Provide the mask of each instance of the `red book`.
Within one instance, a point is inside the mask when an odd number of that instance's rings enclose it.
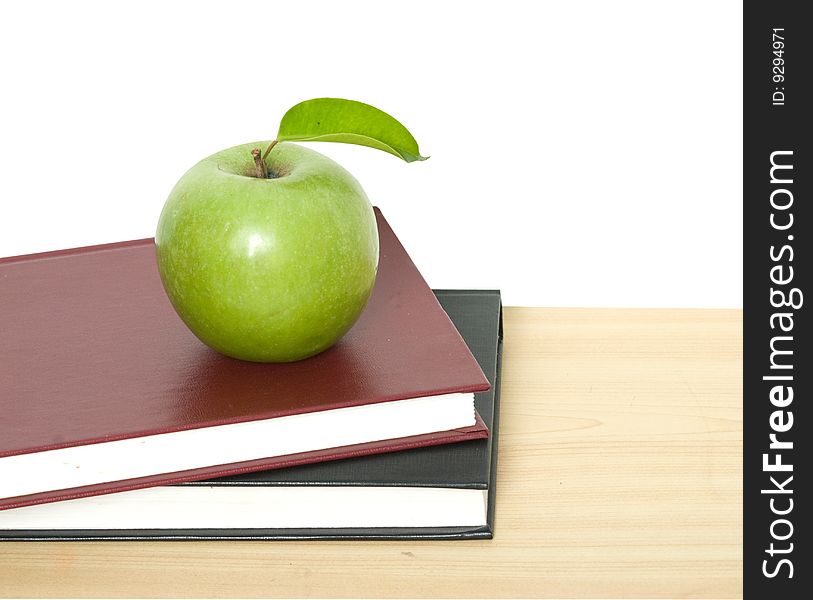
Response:
[[[379,272],[372,297],[358,322],[337,345],[316,357],[295,363],[266,365],[235,360],[218,354],[197,340],[174,312],[160,284],[151,239],[0,259],[0,509],[387,451],[487,437],[487,430],[473,409],[473,393],[490,387],[478,364],[377,208],[380,242]]]

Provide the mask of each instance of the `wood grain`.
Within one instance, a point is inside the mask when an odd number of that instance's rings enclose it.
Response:
[[[125,596],[360,597],[739,598],[742,593],[742,312],[738,310],[656,310],[507,308],[506,313],[496,532],[495,540],[466,542],[274,542],[0,543],[0,596]]]

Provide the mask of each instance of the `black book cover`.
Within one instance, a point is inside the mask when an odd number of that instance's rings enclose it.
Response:
[[[318,539],[437,539],[492,538],[494,529],[500,367],[502,344],[502,321],[500,291],[456,290],[435,290],[437,297],[477,360],[491,385],[491,390],[475,395],[475,407],[491,432],[488,439],[450,444],[251,473],[207,481],[186,483],[180,485],[262,485],[371,486],[450,487],[488,490],[487,525],[482,527],[279,529],[245,529],[51,530],[0,530],[0,539],[19,540],[142,540],[257,539],[271,540]]]

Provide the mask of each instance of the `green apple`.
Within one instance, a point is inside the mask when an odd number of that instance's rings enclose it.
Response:
[[[337,142],[376,148],[408,162],[425,161],[412,134],[398,121],[378,108],[358,101],[336,98],[317,98],[298,103],[284,114],[274,141],[232,147],[203,160],[186,173],[171,192],[160,217],[156,235],[158,269],[167,294],[178,315],[202,342],[233,358],[262,362],[288,362],[310,357],[330,347],[354,324],[370,297],[377,273],[378,239],[374,211],[358,182],[339,165],[312,150],[289,144],[293,141]]]
[[[370,203],[357,180],[336,163],[315,151],[289,143],[279,144],[267,158],[268,178],[257,177],[251,149],[269,146],[269,141],[233,147],[208,157],[191,168],[174,187],[162,211],[156,233],[156,253],[161,280],[175,310],[192,332],[204,343],[223,354],[243,360],[263,362],[289,362],[313,356],[334,344],[356,322],[371,294],[378,265],[378,239],[375,217]]]

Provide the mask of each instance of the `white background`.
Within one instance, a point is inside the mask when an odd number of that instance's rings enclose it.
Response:
[[[313,145],[351,170],[384,213],[433,287],[502,288],[506,304],[554,306],[659,306],[737,307],[742,306],[742,8],[738,2],[353,2],[98,2],[37,2],[0,3],[0,256],[151,236],[164,200],[177,179],[196,161],[227,146],[274,137],[284,110],[304,99],[329,95],[363,100],[393,114],[412,130],[429,162],[407,164],[376,150],[332,144]]]

